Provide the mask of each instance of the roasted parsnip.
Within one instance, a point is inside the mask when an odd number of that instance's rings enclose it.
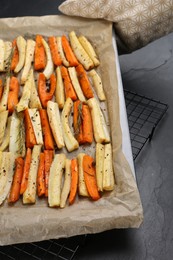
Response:
[[[49,120],[50,126],[52,130],[53,135],[58,148],[60,149],[65,146],[64,145],[63,133],[61,121],[60,114],[58,106],[58,104],[52,101],[48,101],[47,106],[47,112]]]
[[[43,72],[44,76],[45,74],[46,79],[49,79],[51,75],[52,74],[54,69],[54,65],[53,63],[51,54],[49,46],[47,42],[43,39],[42,38],[42,42],[45,49],[47,59],[47,63],[45,68]]]
[[[42,132],[41,123],[39,111],[35,108],[31,109],[28,109],[29,114],[33,128],[37,144],[43,145],[43,139]]]
[[[60,56],[62,60],[64,66],[69,67],[69,63],[66,58],[63,50],[62,44],[61,37],[57,37],[57,43]]]
[[[49,192],[48,193],[48,201],[49,207],[56,207],[60,206],[61,197],[61,193],[62,177],[65,167],[66,158],[65,154],[55,154],[54,159],[51,166],[50,171],[48,187]]]
[[[5,44],[3,40],[1,38],[0,40],[0,72],[3,72],[5,68],[5,61],[4,63],[5,57]]]
[[[94,63],[93,62],[87,53],[82,46],[77,37],[74,31],[71,31],[69,34],[70,43],[73,51],[75,55],[79,62],[83,65],[86,70],[88,70],[94,67]]]
[[[25,62],[21,77],[21,84],[24,84],[26,81],[28,77],[31,67],[32,63],[34,59],[34,55],[35,45],[36,44],[34,40],[30,39],[28,39],[26,43],[26,53]]]
[[[100,101],[105,101],[106,99],[102,83],[101,79],[97,72],[93,69],[91,71],[90,70],[88,74],[92,79],[93,85],[96,91],[96,93]]]
[[[104,145],[99,143],[97,143],[96,146],[96,177],[98,189],[99,191],[103,191],[103,174],[104,160],[105,154],[104,150]]]
[[[97,100],[95,99],[97,98],[92,98],[87,101],[87,102],[91,111],[92,121],[93,122],[94,136],[97,143],[109,143],[110,141],[110,137],[105,120],[99,105]]]
[[[14,70],[15,73],[18,73],[23,67],[25,62],[26,50],[26,41],[22,36],[18,36],[16,42],[17,40],[17,46],[19,53],[19,60],[17,65]]]
[[[103,190],[109,190],[107,191],[113,190],[115,185],[115,181],[113,169],[112,156],[112,147],[110,143],[109,144],[105,144],[104,159],[103,176]]]
[[[85,182],[84,176],[83,165],[83,157],[86,155],[83,153],[79,153],[77,157],[78,161],[79,173],[79,181],[78,185],[79,185],[78,189],[79,195],[84,196],[90,197],[89,196],[89,192],[88,194],[87,188]]]
[[[31,84],[31,90],[30,95],[29,106],[30,108],[34,108],[41,109],[42,107],[40,99],[38,93],[35,82],[34,78],[34,74],[33,69],[30,70]]]
[[[4,112],[0,112],[0,146],[2,143],[4,138],[6,127],[8,116],[8,111],[2,111]]]
[[[2,142],[0,146],[0,151],[3,151],[9,146],[10,136],[11,120],[11,115],[9,118],[8,116],[6,131],[5,129],[5,134]]]
[[[67,199],[70,192],[71,178],[71,160],[67,159],[66,158],[65,167],[65,173],[63,186],[60,199],[60,208],[64,208],[66,204]]]
[[[62,109],[63,109],[65,101],[64,85],[63,82],[61,72],[60,67],[57,67],[56,70],[57,81],[55,93],[55,99],[58,104],[59,108]]]
[[[2,96],[0,103],[0,112],[5,111],[7,109],[8,97],[9,91],[10,81],[10,77],[6,77],[4,88]]]
[[[41,150],[41,145],[35,145],[33,148],[32,152],[32,156],[30,168],[28,178],[28,184],[26,189],[24,193],[23,194],[23,204],[34,204],[36,201],[36,191],[37,179],[37,175],[39,163],[40,154]]]
[[[62,126],[64,139],[67,150],[70,152],[76,149],[78,149],[79,145],[78,141],[75,139],[71,131],[69,124],[69,117],[73,104],[73,102],[71,98],[67,98],[67,99],[64,106],[62,113]]]

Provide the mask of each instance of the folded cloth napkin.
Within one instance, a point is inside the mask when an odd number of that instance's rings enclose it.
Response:
[[[114,22],[115,31],[120,40],[127,51],[133,51],[142,47],[146,45],[150,42],[163,36],[173,31],[173,0],[67,0],[59,6],[59,9],[62,13],[73,16],[79,16],[89,18],[100,18],[108,20]]]

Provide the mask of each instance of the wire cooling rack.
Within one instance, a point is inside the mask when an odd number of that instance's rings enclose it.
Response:
[[[151,140],[152,137],[155,129],[158,124],[166,112],[168,108],[168,105],[156,100],[146,97],[130,91],[128,90],[124,90],[124,94],[125,98],[127,114],[130,134],[131,143],[132,147],[133,159],[135,160],[146,143]]]
[[[152,137],[155,129],[157,125],[161,119],[168,109],[168,105],[165,104],[147,97],[142,96],[136,93],[131,92],[127,90],[124,90],[127,112],[130,134],[132,147],[133,157],[134,161],[144,146]],[[77,254],[78,248],[85,243],[86,235],[81,235],[83,236],[78,236],[69,238],[65,238],[54,240],[48,240],[39,242],[18,244],[17,245],[3,246],[0,247],[0,259],[5,260],[12,259],[39,260],[47,260],[51,259],[60,260],[72,260]]]

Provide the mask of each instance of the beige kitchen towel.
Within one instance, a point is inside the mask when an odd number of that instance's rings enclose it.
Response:
[[[108,20],[114,22],[116,33],[125,46],[129,51],[133,51],[146,45],[150,42],[163,36],[173,31],[173,0],[96,0],[67,0],[59,6],[59,10],[65,14],[73,16],[80,16],[88,18],[100,18]]]

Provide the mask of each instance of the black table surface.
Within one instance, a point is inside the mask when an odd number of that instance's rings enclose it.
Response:
[[[124,88],[131,90],[143,95],[148,96],[168,104],[169,108],[166,115],[159,124],[150,143],[147,144],[136,160],[135,163],[137,182],[144,210],[144,221],[139,229],[131,229],[113,230],[93,235],[88,235],[84,244],[76,254],[75,259],[106,259],[141,260],[145,259],[150,260],[156,259],[163,260],[168,260],[173,259],[173,115],[173,54],[173,34],[168,35],[131,54],[119,56]],[[24,16],[35,16],[56,14],[60,14],[57,7],[64,1],[52,0],[32,0],[28,1],[16,0],[0,0],[0,18]]]

